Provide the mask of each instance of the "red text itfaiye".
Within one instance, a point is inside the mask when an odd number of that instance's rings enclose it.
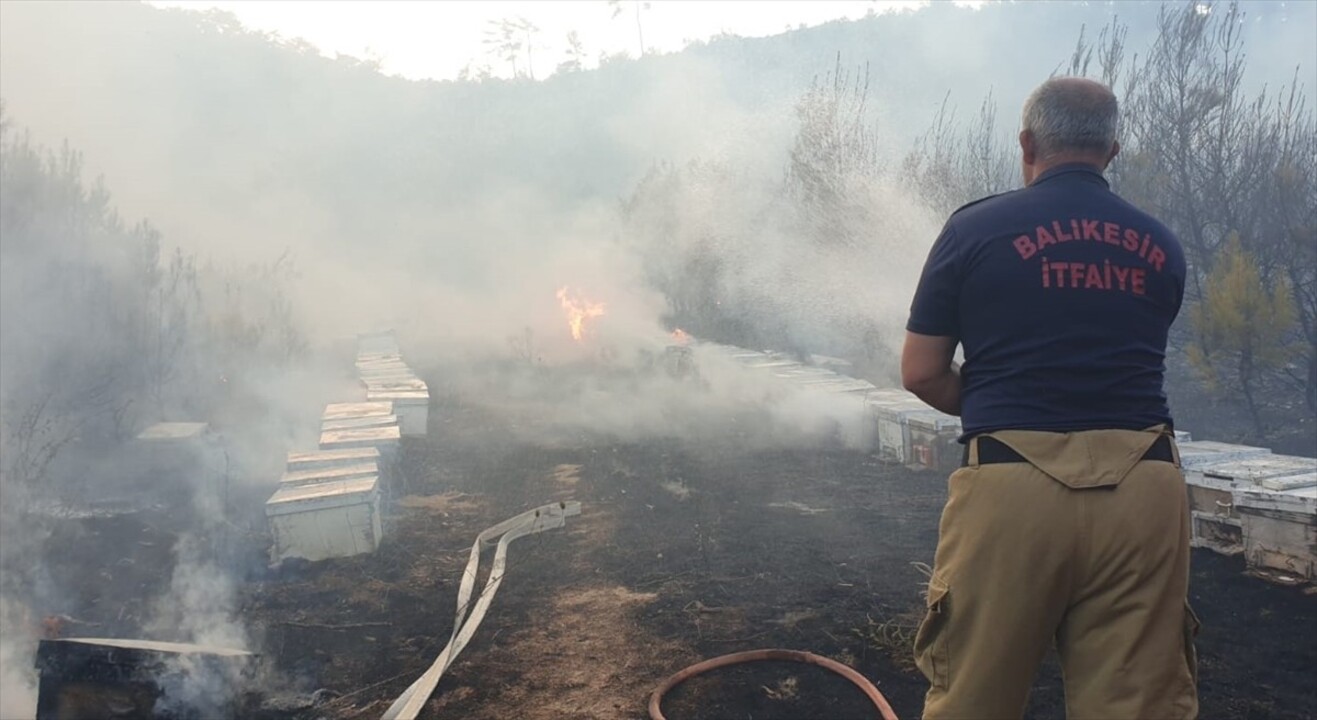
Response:
[[[1099,263],[1057,261],[1051,263],[1045,255],[1041,258],[1042,284],[1043,288],[1073,288],[1126,291],[1138,295],[1146,295],[1146,269],[1121,266],[1107,261]]]

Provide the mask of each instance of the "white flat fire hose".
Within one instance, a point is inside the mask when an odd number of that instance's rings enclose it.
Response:
[[[447,645],[429,669],[400,695],[383,714],[383,720],[415,720],[435,690],[443,674],[470,640],[484,616],[502,580],[506,562],[507,549],[512,540],[528,535],[564,526],[566,517],[580,515],[581,509],[580,502],[573,501],[545,505],[514,517],[482,531],[476,538],[460,586],[453,632]],[[485,586],[472,609],[469,603],[477,575],[480,555],[484,547],[493,542],[497,540],[495,559]]]

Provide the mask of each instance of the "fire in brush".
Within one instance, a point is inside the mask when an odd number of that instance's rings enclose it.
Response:
[[[581,341],[585,334],[587,322],[592,319],[604,315],[605,305],[587,300],[577,292],[573,292],[569,287],[564,286],[557,291],[556,295],[566,315],[571,334],[574,340]]]

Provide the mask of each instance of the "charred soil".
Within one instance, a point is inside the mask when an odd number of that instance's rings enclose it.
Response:
[[[539,422],[533,413],[493,412],[486,398],[437,397],[427,437],[404,443],[402,470],[407,479],[388,511],[386,541],[376,554],[252,573],[242,591],[242,613],[278,681],[305,693],[324,688],[315,707],[286,710],[283,717],[374,718],[435,659],[450,635],[459,580],[475,535],[486,527],[540,504],[574,498],[584,509],[564,527],[513,543],[505,579],[481,627],[440,684],[426,717],[523,718],[643,718],[649,694],[665,677],[698,660],[741,650],[772,647],[807,650],[848,663],[874,682],[903,718],[918,717],[926,684],[910,660],[910,644],[921,613],[925,563],[931,564],[945,491],[944,478],[883,464],[867,454],[838,448],[751,450],[734,428],[700,443],[659,440],[629,444],[583,433],[536,443],[523,431]],[[1245,576],[1241,560],[1195,551],[1191,598],[1205,626],[1198,640],[1203,718],[1307,718],[1317,715],[1317,690],[1308,674],[1317,664],[1317,597]],[[670,693],[663,710],[673,720],[728,718],[872,718],[878,715],[846,681],[814,667],[768,663],[730,668],[691,680]],[[132,588],[146,589],[147,568],[109,558],[115,581],[88,571],[83,603],[69,609],[124,633],[133,631],[117,611]],[[1028,717],[1062,718],[1064,705],[1059,668],[1049,659],[1036,679]],[[135,519],[133,527],[115,529],[118,546],[158,553],[168,539]],[[248,538],[254,548],[269,541],[257,530]]]

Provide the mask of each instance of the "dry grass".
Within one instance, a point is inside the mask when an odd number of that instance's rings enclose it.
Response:
[[[867,616],[865,625],[851,629],[853,633],[862,639],[871,647],[884,653],[900,671],[913,673],[918,671],[913,656],[913,643],[921,619],[916,615],[911,613],[896,616],[879,622]]]

